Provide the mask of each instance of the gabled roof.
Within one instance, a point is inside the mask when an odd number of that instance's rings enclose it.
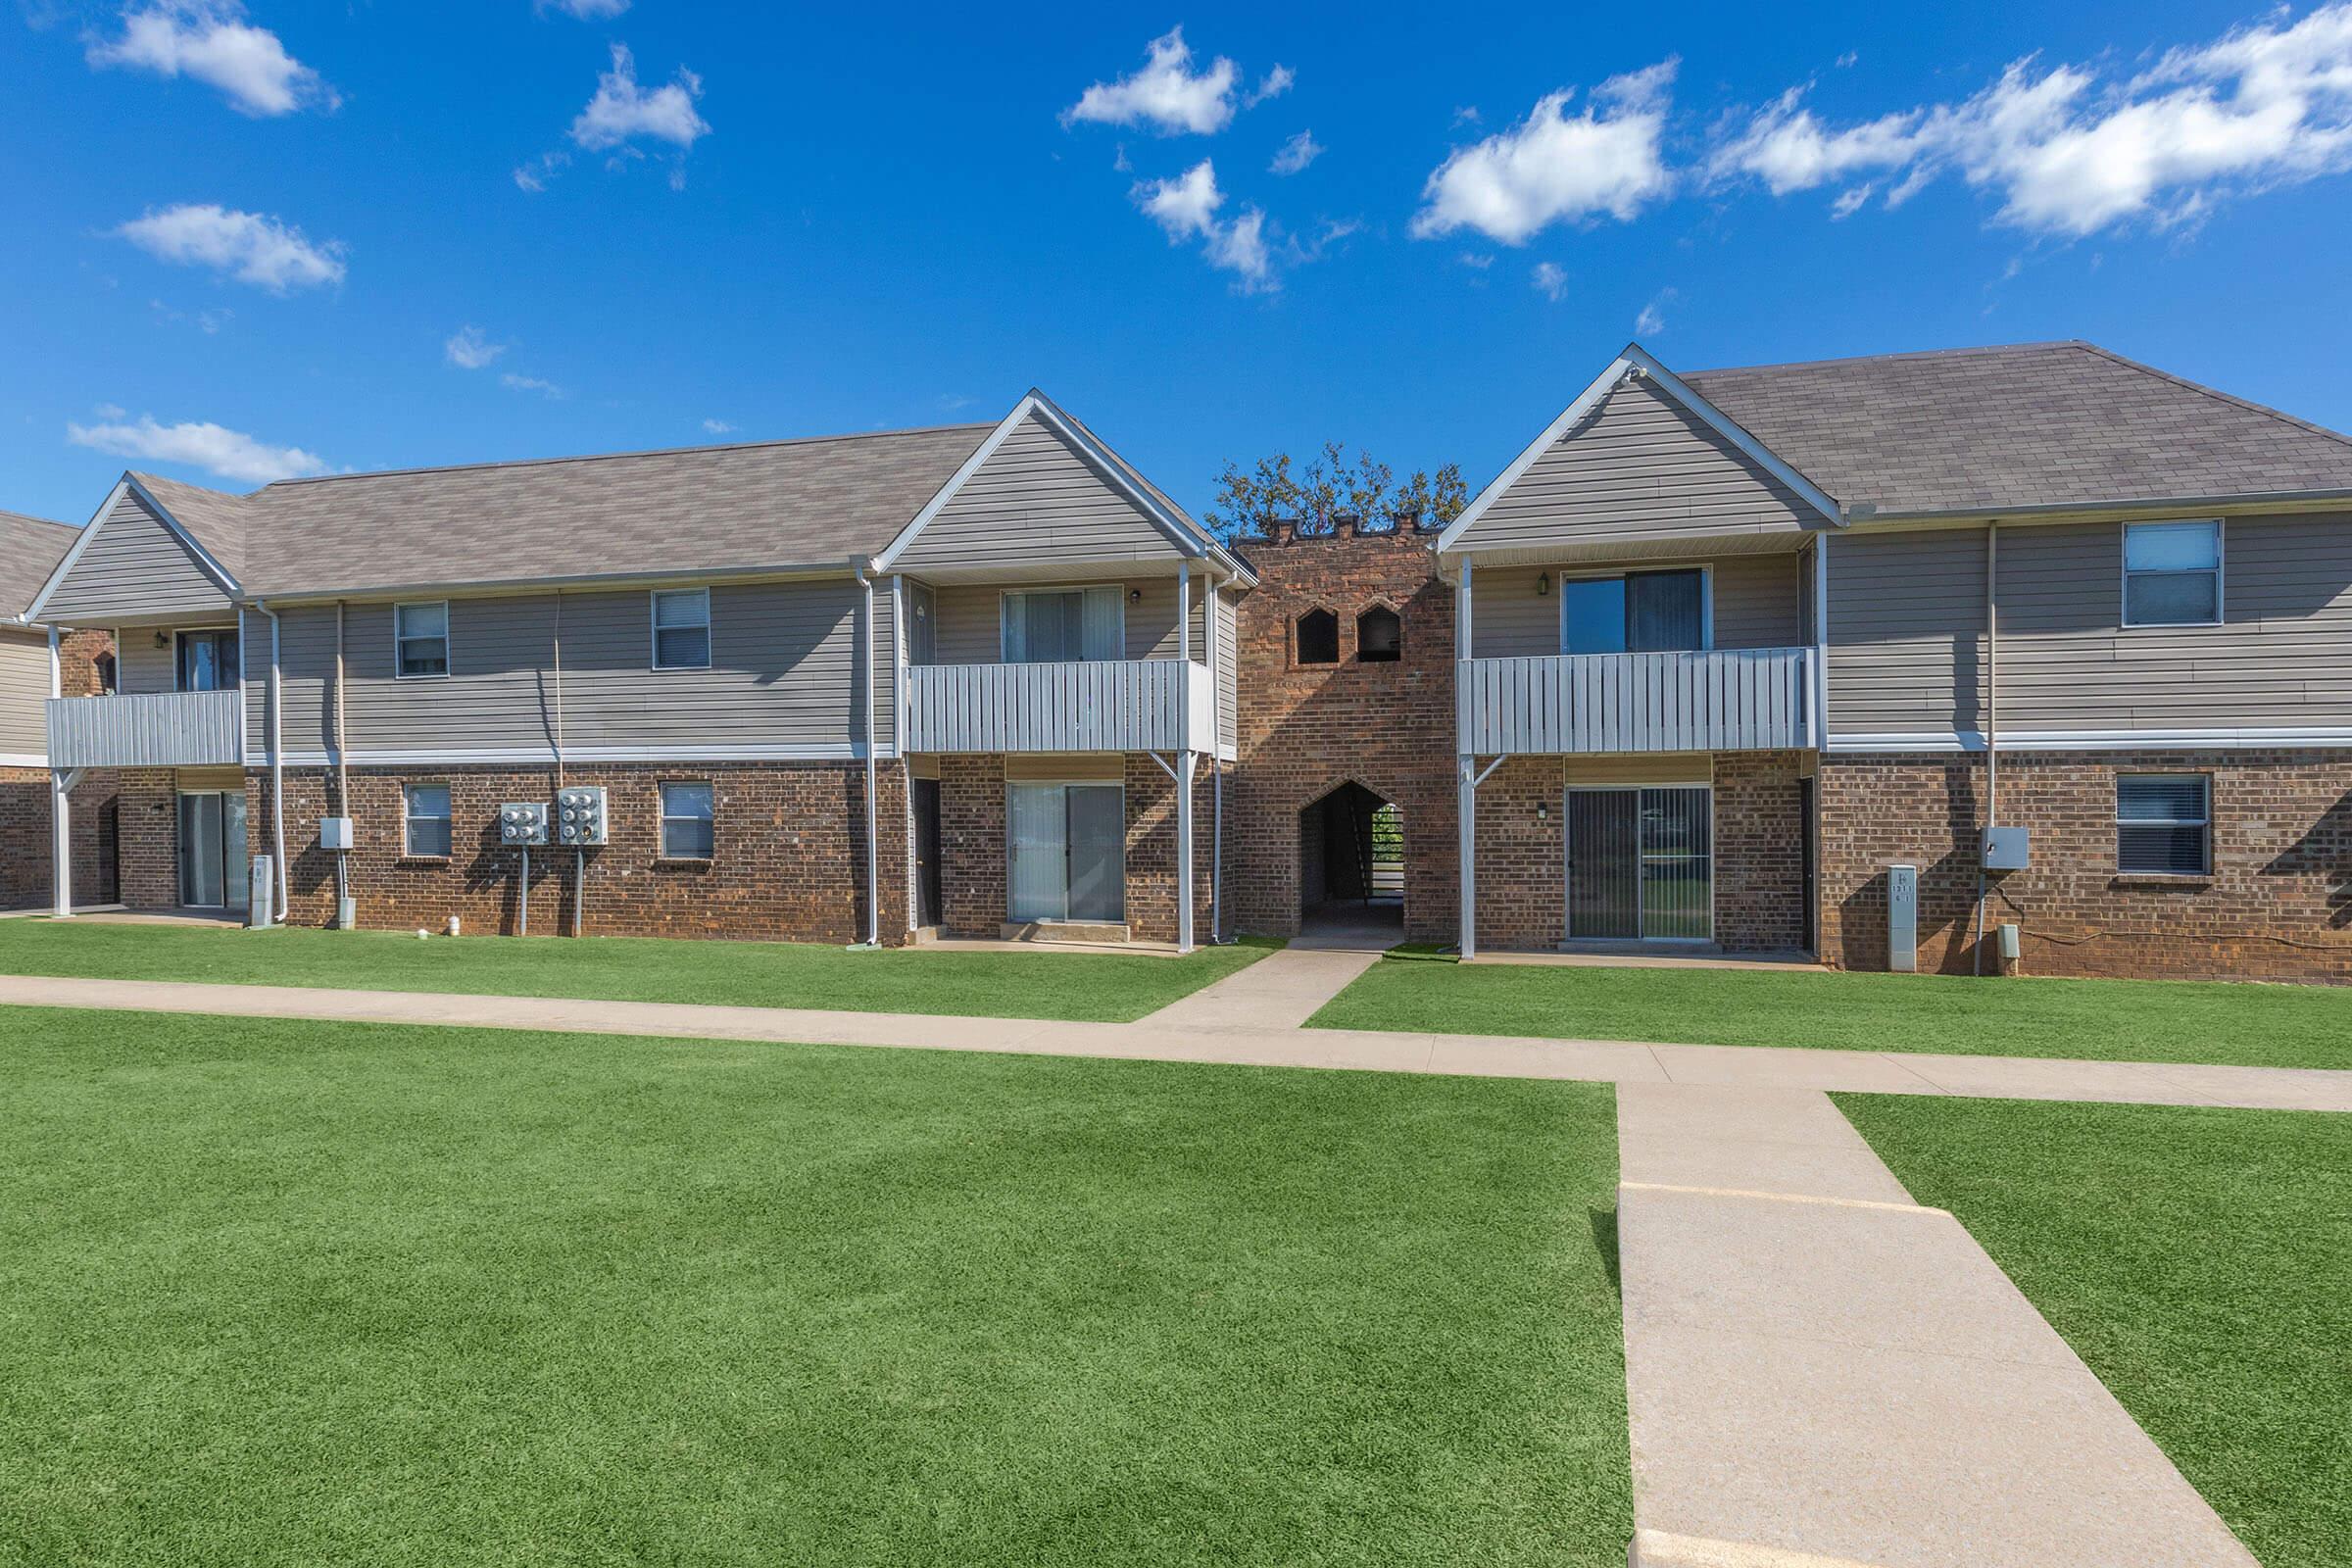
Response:
[[[875,558],[874,566],[885,570],[932,523],[1013,432],[1034,416],[1069,442],[1144,514],[1181,555],[1213,561],[1253,586],[1256,578],[1248,564],[1194,519],[1114,450],[1036,388],[1032,388],[989,433]]]
[[[2352,491],[2352,438],[2161,371],[2084,342],[2068,341],[1688,372],[1681,379],[1845,506],[1850,515],[2016,511]]]
[[[79,534],[74,525],[8,512],[0,512],[0,622],[21,617]]]
[[[251,511],[251,498],[217,491],[157,475],[133,472],[128,477],[233,582],[242,581]]]

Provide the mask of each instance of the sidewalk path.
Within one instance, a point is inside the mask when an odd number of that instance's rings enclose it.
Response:
[[[1293,947],[1278,951],[1153,1012],[1140,1021],[1146,1027],[1256,1031],[1303,1028],[1306,1020],[1380,959],[1379,950],[1321,950]]]
[[[1630,1085],[1619,1090],[1619,1230],[1636,1527],[1632,1568],[1831,1565],[1922,1568],[2255,1568],[2255,1559],[1966,1230],[1947,1211],[1920,1207],[1822,1092],[1806,1090]]]
[[[1636,1083],[1688,1083],[1847,1091],[2352,1111],[2352,1071],[2235,1066],[2192,1066],[1807,1050],[1257,1027],[1171,1027],[1154,1020],[1120,1024],[537,998],[0,975],[0,1004],[142,1010],[820,1044],[841,1044]]]

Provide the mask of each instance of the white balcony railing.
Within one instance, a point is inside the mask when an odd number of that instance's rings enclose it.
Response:
[[[1107,752],[1209,749],[1213,732],[1214,698],[1205,668],[1197,663],[1168,660],[1109,662],[908,665],[904,670],[901,733],[903,750],[916,753]]]
[[[1468,660],[1458,663],[1458,750],[1471,754],[1680,752],[1803,749],[1816,745],[1810,687],[1812,649],[1788,648]]]
[[[51,699],[46,704],[48,758],[53,768],[174,766],[236,764],[244,760],[242,694],[235,690]]]

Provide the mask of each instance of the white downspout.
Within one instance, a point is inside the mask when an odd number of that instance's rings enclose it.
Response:
[[[350,806],[345,719],[346,657],[346,602],[336,602],[336,648],[333,712],[337,814],[349,819],[354,816]],[[339,929],[351,929],[357,925],[352,904],[348,849],[336,852],[336,924]]]
[[[282,924],[287,916],[290,900],[284,825],[282,747],[282,698],[280,625],[278,614],[258,599],[254,607],[270,620],[270,661],[269,694],[270,720],[268,734],[271,779],[272,836],[275,858],[274,875],[276,900],[275,922]]]
[[[1476,956],[1476,870],[1475,850],[1476,795],[1475,757],[1464,748],[1457,755],[1457,787],[1459,956],[1466,961]],[[1464,670],[1473,651],[1473,561],[1467,555],[1463,559],[1457,606],[1455,678],[1457,748],[1466,747],[1465,704],[1468,700]]]
[[[1211,736],[1209,760],[1212,786],[1211,946],[1225,943],[1223,922],[1223,790],[1221,667],[1219,663],[1219,629],[1223,588],[1234,580],[1230,572],[1220,581],[1210,577],[1204,617],[1208,678],[1211,701]]]
[[[1191,953],[1195,949],[1192,784],[1195,776],[1196,758],[1189,694],[1193,673],[1191,659],[1192,602],[1190,560],[1180,560],[1178,572],[1180,699],[1178,749],[1179,767],[1176,774],[1177,880],[1177,945],[1180,953]]]
[[[72,917],[69,790],[72,786],[73,774],[52,767],[53,895],[52,916],[63,920]],[[48,628],[49,696],[53,699],[63,698],[60,629],[53,623]]]
[[[892,710],[894,716],[894,745],[903,774],[904,862],[906,924],[910,937],[917,928],[919,897],[916,885],[916,853],[912,780],[904,740],[906,717],[905,686],[907,662],[905,577],[894,571],[891,582],[891,604],[893,612],[893,663]]]
[[[864,672],[863,747],[865,765],[866,867],[865,885],[867,900],[864,946],[879,947],[879,882],[876,732],[877,726],[873,649],[875,601],[872,580],[865,565],[860,565],[856,574],[862,593],[862,616],[858,654]]]

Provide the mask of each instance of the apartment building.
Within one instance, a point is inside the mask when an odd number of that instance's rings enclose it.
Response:
[[[1077,420],[1033,392],[997,424],[280,482],[239,497],[141,474],[124,477],[35,597],[43,626],[108,631],[121,649],[120,691],[48,705],[50,765],[118,776],[123,902],[249,912],[251,858],[271,854],[276,879],[261,896],[285,920],[402,928],[768,937],[896,944],[918,930],[1198,944],[1214,918],[1213,850],[1233,720],[1233,595],[1250,584],[1248,568]],[[505,809],[580,786],[604,790],[605,842],[577,849],[514,843]]]
[[[1221,542],[1067,413],[1033,392],[997,424],[287,482],[238,497],[128,474],[32,598],[30,622],[119,646],[119,692],[47,703],[46,763],[58,777],[114,778],[123,902],[238,908],[249,855],[274,852],[272,905],[302,923],[747,936],[895,943],[924,932],[1196,944],[1244,931],[1296,933],[1337,905],[1390,909],[1402,937],[1485,949],[1814,954],[1837,967],[2352,979],[2352,441],[2078,342],[1682,373],[1629,345],[1443,530],[1395,519],[1308,519]],[[610,841],[579,853],[542,846],[529,895],[501,808],[602,786]]]
[[[96,694],[112,684],[112,640],[102,631],[55,637],[23,614],[78,535],[72,525],[0,511],[0,911],[44,907],[52,903],[52,871],[58,856],[53,838],[55,779],[49,765],[45,710],[48,698]],[[84,902],[105,903],[115,899],[114,779],[102,771],[70,780],[73,821],[79,827],[70,859],[85,867]]]

